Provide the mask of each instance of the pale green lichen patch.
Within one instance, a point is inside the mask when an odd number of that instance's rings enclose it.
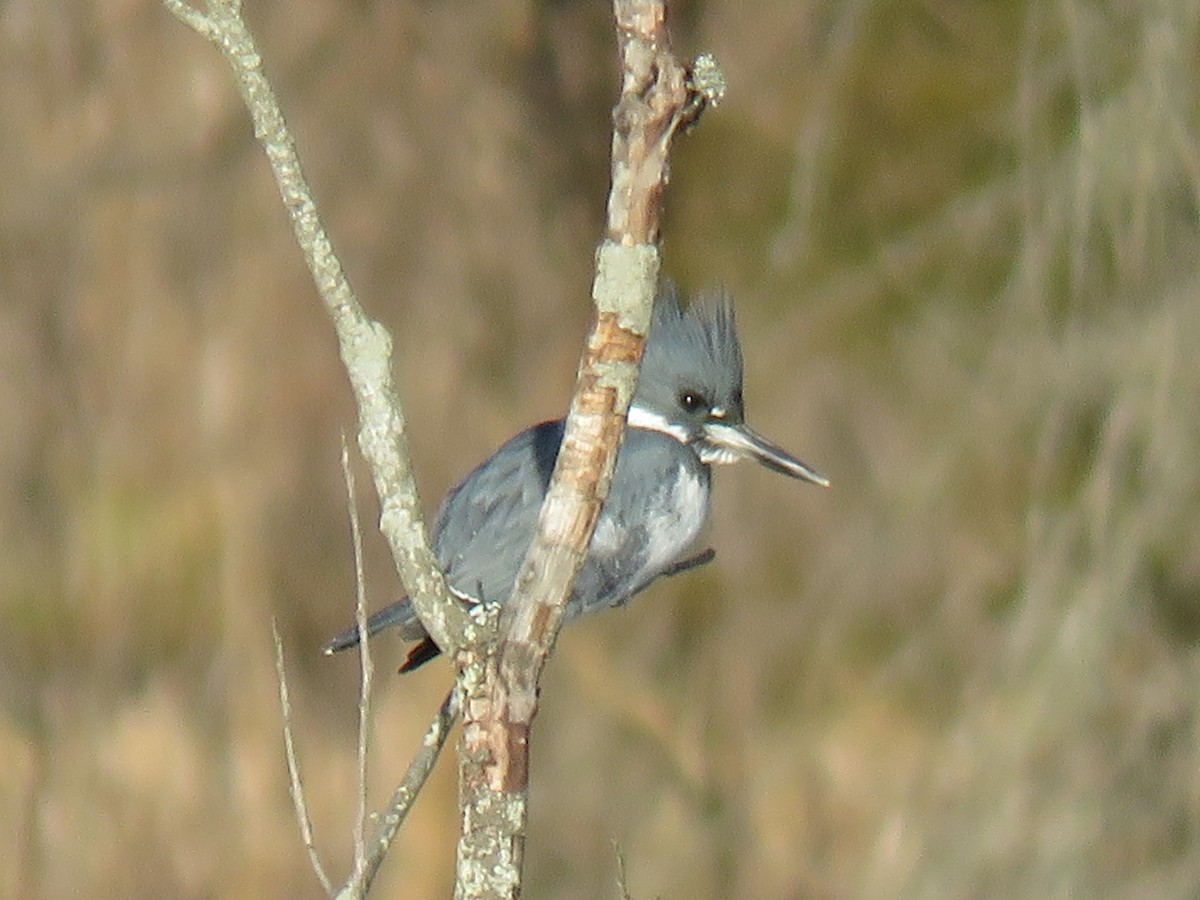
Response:
[[[599,312],[617,315],[620,326],[645,336],[649,326],[651,305],[643,303],[641,299],[656,292],[660,266],[660,255],[656,246],[645,244],[629,246],[606,240],[599,246],[596,256],[596,273],[592,294]]]

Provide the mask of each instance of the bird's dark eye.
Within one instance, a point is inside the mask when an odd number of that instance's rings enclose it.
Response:
[[[706,397],[697,391],[685,390],[680,392],[678,399],[680,405],[687,413],[693,413],[702,410],[707,410],[710,405]]]

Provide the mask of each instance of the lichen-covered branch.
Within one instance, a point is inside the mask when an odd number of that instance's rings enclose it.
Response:
[[[458,658],[464,690],[464,730],[460,755],[461,822],[456,897],[515,897],[519,894],[527,807],[529,731],[536,712],[539,677],[556,638],[573,582],[582,564],[610,482],[638,372],[659,275],[660,259],[657,245],[662,196],[668,180],[668,155],[672,138],[723,92],[723,83],[711,59],[706,57],[701,87],[668,46],[663,0],[614,0],[614,10],[623,77],[621,96],[613,112],[612,178],[605,239],[599,249],[592,291],[597,313],[586,344],[554,476],[540,514],[537,530],[502,616],[497,653],[467,647]]]
[[[268,158],[299,245],[335,327],[341,356],[356,398],[359,416],[358,445],[370,468],[381,505],[380,528],[388,542],[400,576],[428,633],[444,651],[452,652],[474,636],[475,628],[459,603],[451,597],[429,544],[409,458],[405,419],[392,376],[392,339],[382,325],[368,317],[354,294],[320,220],[291,137],[262,66],[261,57],[241,16],[239,0],[208,0],[204,12],[180,0],[163,0],[165,6],[179,19],[220,48],[234,72],[241,94],[252,117],[255,133]]]

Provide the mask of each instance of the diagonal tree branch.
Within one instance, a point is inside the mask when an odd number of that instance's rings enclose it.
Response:
[[[355,395],[359,416],[358,445],[370,468],[381,505],[380,528],[388,542],[400,576],[428,633],[443,650],[451,652],[476,636],[477,627],[449,593],[429,543],[410,462],[405,419],[392,376],[392,339],[385,329],[365,313],[352,290],[320,220],[290,134],[272,90],[262,70],[262,59],[240,13],[241,0],[207,0],[205,13],[181,0],[162,0],[169,12],[220,48],[234,72],[242,97],[252,117],[255,134],[268,158],[291,223],[315,283],[335,326],[341,356]]]
[[[379,817],[375,829],[367,843],[361,865],[356,861],[355,868],[348,880],[333,896],[339,900],[365,897],[397,833],[433,768],[459,712],[461,695],[459,685],[451,688],[429,726],[419,748],[410,763],[404,777],[394,791],[387,808]]]
[[[499,644],[495,652],[467,645],[457,657],[465,692],[464,727],[460,757],[461,822],[456,898],[519,896],[527,804],[529,730],[536,712],[539,679],[560,627],[565,606],[600,514],[624,431],[626,413],[633,394],[658,281],[660,262],[658,246],[661,201],[668,179],[668,154],[673,136],[723,93],[724,83],[710,56],[699,61],[696,79],[668,47],[663,0],[613,0],[623,77],[621,96],[613,112],[612,176],[605,239],[599,248],[592,291],[597,313],[581,360],[575,392],[551,485],[539,517],[538,528],[501,617]]]
[[[298,243],[336,330],[341,356],[352,384],[359,412],[358,445],[369,465],[381,504],[380,528],[389,543],[398,571],[426,629],[442,650],[453,653],[459,646],[489,638],[491,631],[470,615],[452,598],[430,548],[410,463],[404,415],[391,375],[392,340],[384,328],[366,315],[353,292],[321,223],[292,140],[262,66],[254,41],[240,15],[241,0],[207,0],[205,13],[181,0],[162,0],[173,15],[220,48],[234,72],[241,93],[273,171]],[[354,871],[335,896],[364,897],[403,820],[432,769],[460,708],[458,686],[446,696],[418,751],[368,842],[356,837]],[[281,669],[280,682],[285,714],[285,735],[297,813],[315,870],[327,892],[331,886],[315,853],[292,746],[285,683]],[[360,730],[360,829],[363,784],[365,727],[370,680],[369,656],[364,646]],[[361,584],[357,613],[360,632],[364,633]],[[276,632],[278,664],[282,668],[282,649]]]

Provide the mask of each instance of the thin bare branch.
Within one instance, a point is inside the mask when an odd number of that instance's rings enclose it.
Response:
[[[354,390],[359,414],[358,443],[371,471],[381,505],[380,528],[389,543],[399,574],[427,631],[443,650],[450,652],[475,637],[476,629],[460,604],[449,594],[428,540],[408,450],[405,419],[392,376],[392,339],[384,327],[367,316],[352,290],[320,220],[291,137],[271,87],[262,70],[262,58],[234,0],[209,0],[206,15],[178,0],[162,0],[171,13],[220,48],[231,67],[254,124],[254,131],[268,158],[298,243],[336,330],[341,356]]]
[[[461,689],[456,685],[448,693],[431,723],[399,786],[394,791],[387,810],[382,814],[367,847],[362,871],[356,870],[350,880],[337,891],[336,900],[365,897],[392,842],[434,766],[460,710],[461,702]]]
[[[292,713],[286,677],[283,645],[274,616],[271,623],[275,654],[275,664],[280,697],[286,758],[289,775],[289,790],[293,803],[296,818],[311,865],[326,894],[331,894],[332,884],[326,873],[315,847],[312,826],[307,807],[295,751],[292,727]]]
[[[367,762],[371,720],[370,715],[373,669],[368,639],[360,641],[360,686],[357,759],[358,781],[358,804],[354,833],[354,872],[356,876],[365,869],[365,834],[367,818]],[[355,480],[350,462],[349,449],[343,436],[341,460],[350,519],[355,564],[356,586],[355,616],[360,635],[367,635],[366,622],[365,575],[362,547],[362,537],[358,513]]]

